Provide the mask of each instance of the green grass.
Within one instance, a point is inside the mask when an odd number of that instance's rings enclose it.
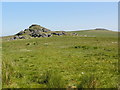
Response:
[[[73,31],[71,32],[78,33],[80,35],[85,35],[99,37],[116,37],[118,34],[118,32],[109,31],[105,30],[84,30],[80,31]]]
[[[118,86],[118,80],[119,76],[118,69],[118,41],[117,34],[116,32],[116,37],[114,33],[110,32],[110,34],[104,37],[102,35],[101,38],[98,34],[94,34],[98,36],[96,37],[91,37],[69,36],[52,37],[46,38],[37,38],[22,40],[4,41],[3,39],[2,48],[2,80],[3,88],[117,88]],[[81,33],[85,34],[85,32],[79,32],[77,33]],[[91,31],[89,34],[86,30],[86,33],[90,35]]]

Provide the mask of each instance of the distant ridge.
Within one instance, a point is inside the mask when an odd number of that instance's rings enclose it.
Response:
[[[105,30],[110,31],[107,29],[101,28],[97,28],[93,30]]]

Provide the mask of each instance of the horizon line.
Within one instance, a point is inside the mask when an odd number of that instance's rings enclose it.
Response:
[[[86,29],[74,30],[50,30],[53,31],[63,31],[67,32],[74,31],[85,31],[90,30],[94,30],[99,31],[97,30],[96,29],[98,28],[93,28],[95,29]],[[115,31],[116,30],[112,30],[103,28],[99,28],[99,30],[102,29],[105,29],[105,31],[109,31],[116,32],[120,32],[119,30]],[[10,36],[14,36],[12,35],[0,35],[0,37]],[[15,34],[14,33],[14,35],[15,35]]]

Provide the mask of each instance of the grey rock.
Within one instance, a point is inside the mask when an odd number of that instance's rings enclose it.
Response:
[[[15,35],[19,35],[17,36],[22,35],[25,33],[24,31],[21,31]]]
[[[53,34],[48,34],[48,37],[51,37],[52,35]]]
[[[61,32],[57,33],[54,32],[50,34],[55,35],[61,36],[62,35],[66,35],[66,33],[65,32]]]
[[[79,35],[76,33],[72,33],[72,35]]]
[[[19,39],[27,39],[23,36],[19,36]]]

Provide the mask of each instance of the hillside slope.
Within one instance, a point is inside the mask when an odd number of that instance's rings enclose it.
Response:
[[[82,36],[86,35],[87,36],[100,37],[114,37],[118,36],[118,32],[106,30],[83,30],[79,31],[69,31],[72,33],[76,33]]]
[[[47,38],[41,38],[43,37],[38,38],[26,39],[18,39],[9,41],[3,40],[2,45],[2,83],[2,87],[5,88],[117,88],[118,86],[119,75],[118,70],[118,37],[116,36],[116,32],[106,31],[96,31],[92,30],[94,31],[75,31],[70,33],[79,33],[76,35],[69,35],[55,36]],[[88,35],[86,36],[79,36],[81,35]],[[92,35],[94,35],[97,37],[92,37]]]

